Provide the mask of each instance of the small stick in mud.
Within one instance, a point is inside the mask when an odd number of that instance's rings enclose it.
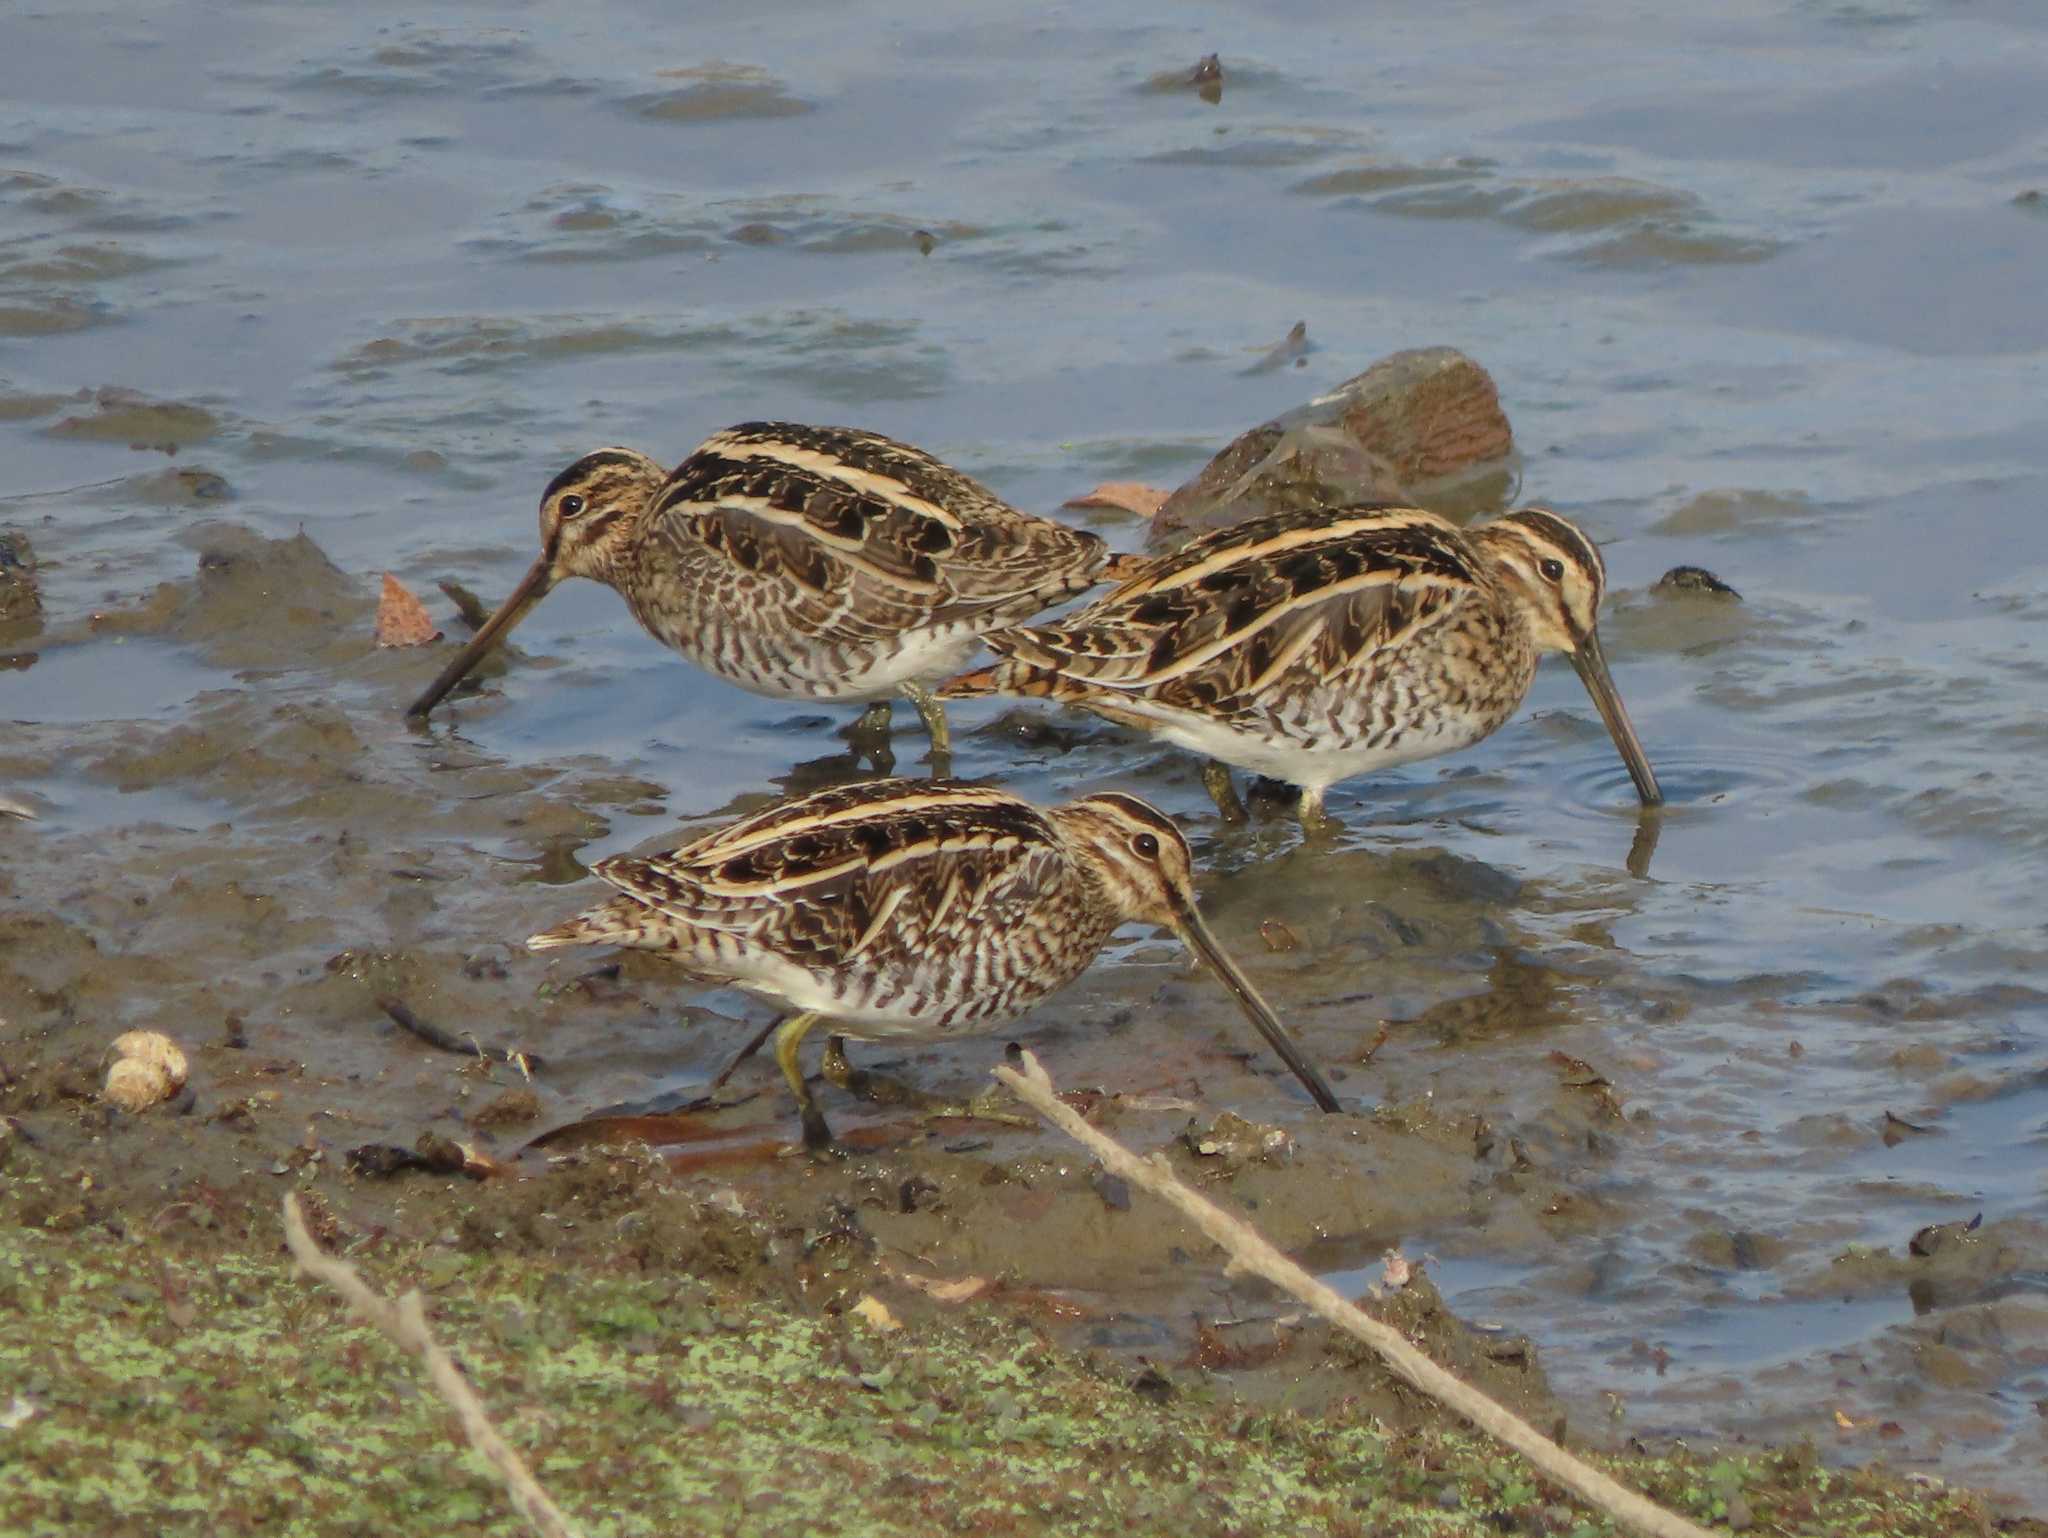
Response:
[[[488,620],[491,611],[474,592],[458,582],[450,580],[441,580],[436,585],[457,607],[458,617],[471,632],[479,631]]]
[[[295,1194],[286,1194],[282,1207],[286,1241],[301,1272],[339,1292],[349,1310],[422,1361],[434,1386],[455,1413],[470,1444],[494,1467],[515,1509],[541,1538],[578,1538],[579,1533],[534,1478],[515,1449],[505,1442],[454,1360],[430,1336],[418,1290],[407,1291],[395,1304],[370,1289],[350,1263],[321,1251],[309,1232]]]
[[[708,1090],[714,1093],[723,1087],[739,1067],[759,1051],[781,1022],[779,1018],[770,1021],[744,1046],[734,1056],[708,1085]]]
[[[1380,1354],[1397,1376],[1522,1454],[1545,1477],[1570,1490],[1614,1520],[1656,1538],[1711,1538],[1708,1530],[1652,1502],[1579,1459],[1513,1413],[1436,1364],[1391,1327],[1374,1319],[1289,1259],[1247,1223],[1227,1213],[1179,1181],[1161,1155],[1141,1159],[1057,1099],[1051,1080],[1032,1053],[1018,1053],[1021,1068],[998,1065],[993,1073],[1036,1112],[1090,1150],[1106,1169],[1136,1184],[1175,1207],[1229,1254],[1235,1266],[1265,1278]]]
[[[405,1004],[394,996],[380,994],[374,1002],[397,1025],[440,1050],[511,1064],[529,1079],[544,1066],[544,1060],[537,1054],[514,1048],[486,1047],[472,1034],[458,1035],[419,1019]]]

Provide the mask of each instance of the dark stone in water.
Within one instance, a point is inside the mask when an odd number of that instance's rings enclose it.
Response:
[[[24,635],[38,629],[42,606],[36,572],[36,559],[26,535],[18,530],[0,528],[0,626]]]
[[[1513,436],[1492,380],[1478,363],[1450,347],[1397,352],[1328,392],[1238,437],[1168,499],[1155,517],[1147,542],[1155,549],[1175,546],[1193,535],[1269,512],[1298,508],[1335,508],[1368,501],[1404,501],[1460,518],[1501,510],[1515,480]]]
[[[1968,1239],[1976,1233],[1982,1223],[1983,1216],[1981,1211],[1968,1220],[1925,1226],[1913,1234],[1908,1244],[1909,1254],[1923,1258],[1932,1256],[1945,1247]]]
[[[1741,595],[1719,577],[1701,566],[1681,565],[1668,570],[1653,586],[1653,591],[1665,593],[1698,593],[1741,601]]]
[[[1213,105],[1220,103],[1223,94],[1224,74],[1219,55],[1213,53],[1201,58],[1191,70],[1174,70],[1150,76],[1143,89],[1157,93],[1173,93],[1193,89],[1204,102]]]
[[[174,483],[180,491],[194,501],[211,501],[224,500],[230,497],[231,489],[226,479],[214,472],[194,467],[180,470],[174,473]]]
[[[1283,339],[1265,352],[1260,359],[1240,372],[1248,376],[1270,372],[1291,364],[1297,367],[1305,366],[1307,353],[1312,350],[1306,321],[1297,321]]]
[[[1454,900],[1469,900],[1488,905],[1513,902],[1521,891],[1521,881],[1508,872],[1484,862],[1440,851],[1416,860],[1413,869],[1415,875],[1430,882],[1443,895]]]

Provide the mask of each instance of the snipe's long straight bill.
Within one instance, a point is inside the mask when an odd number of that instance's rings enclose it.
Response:
[[[533,565],[508,597],[428,688],[407,710],[408,717],[424,718],[550,590],[555,583],[549,559],[545,555]]]
[[[1244,1012],[1280,1057],[1295,1074],[1323,1112],[1334,1113],[1341,1109],[1336,1096],[1317,1068],[1304,1055],[1267,1004],[1221,948],[1197,912],[1191,906],[1180,911],[1175,928],[1185,944],[1213,971],[1237,1000]]]
[[[1649,761],[1612,680],[1596,631],[1590,630],[1578,638],[1576,650],[1568,655],[1610,732],[1644,806],[1660,806],[1664,798]]]

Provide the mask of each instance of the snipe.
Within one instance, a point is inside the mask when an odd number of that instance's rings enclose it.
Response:
[[[541,555],[513,592],[407,712],[422,718],[561,580],[584,576],[615,588],[647,632],[714,675],[758,694],[818,701],[875,702],[862,724],[885,729],[890,696],[901,693],[916,703],[941,762],[950,746],[944,710],[927,685],[964,665],[990,627],[1012,624],[1103,579],[1114,559],[1100,537],[1013,509],[979,483],[908,444],[854,429],[756,421],[715,433],[671,473],[643,453],[612,447],[583,456],[548,483],[540,504]]]
[[[738,987],[792,1011],[774,1032],[775,1056],[798,1102],[806,1146],[828,1146],[831,1135],[797,1061],[800,1044],[819,1022],[856,1039],[933,1040],[991,1030],[1028,1010],[1084,971],[1113,932],[1127,922],[1171,928],[1214,973],[1324,1111],[1338,1109],[1333,1091],[1209,932],[1196,907],[1189,848],[1172,819],[1135,797],[1111,792],[1043,810],[996,788],[960,782],[889,779],[838,787],[785,800],[656,858],[613,857],[591,868],[620,892],[582,915],[530,938],[532,949],[597,943],[664,951],[694,977]]]
[[[1661,802],[1662,792],[1609,674],[1596,627],[1606,570],[1596,546],[1568,520],[1530,507],[1467,531],[1416,507],[1369,505],[1258,517],[1194,540],[1056,624],[995,630],[985,638],[1001,660],[941,685],[942,698],[998,693],[1055,699],[1149,731],[1210,758],[1204,779],[1226,818],[1243,818],[1224,765],[1239,766],[1298,785],[1304,826],[1321,824],[1325,789],[1341,779],[1471,746],[1504,724],[1525,699],[1541,652],[1563,651],[1584,681],[1646,806]]]

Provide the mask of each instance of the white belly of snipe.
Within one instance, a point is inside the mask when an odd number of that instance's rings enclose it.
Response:
[[[791,636],[782,646],[766,636],[723,645],[685,645],[678,648],[691,662],[723,680],[762,696],[794,700],[864,702],[892,697],[908,682],[932,683],[961,670],[980,647],[978,632],[963,625],[913,631],[888,642],[857,647],[822,644]]]

